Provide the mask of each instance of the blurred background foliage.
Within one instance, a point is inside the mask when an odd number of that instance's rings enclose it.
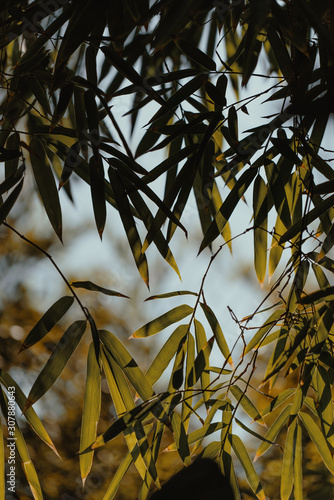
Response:
[[[224,424],[218,441],[195,449],[217,459],[237,490],[231,456],[244,498],[310,499],[329,495],[333,486],[333,280],[333,150],[327,134],[332,128],[334,67],[333,2],[256,0],[216,1],[191,0],[131,1],[27,1],[0,3],[1,110],[0,159],[2,164],[0,220],[2,224],[0,255],[1,284],[0,369],[11,374],[27,395],[33,384],[25,410],[33,403],[64,461],[36,439],[20,417],[19,421],[46,498],[102,498],[111,482],[105,498],[145,498],[156,479],[155,461],[161,481],[191,459],[190,432],[220,409]],[[203,283],[190,294],[196,306],[177,306],[158,318],[158,306],[151,306],[156,318],[133,333],[134,338],[148,337],[190,315],[187,332],[175,346],[165,349],[165,358],[175,359],[170,380],[157,381],[166,367],[155,366],[155,373],[143,376],[131,355],[145,372],[160,342],[127,342],[136,327],[148,319],[138,301],[123,306],[122,292],[136,299],[141,292],[128,261],[131,257],[145,285],[154,284],[154,293],[167,278],[166,268],[151,257],[151,242],[178,276],[179,267],[170,246],[175,233],[196,233],[196,252],[209,249],[214,253],[207,270],[197,267]],[[244,351],[233,352],[234,332],[226,338],[206,299],[211,292],[203,289],[208,270],[223,248],[232,251],[232,238],[251,232],[255,269],[246,278],[257,277],[272,314],[269,324],[251,316],[240,320],[228,309]],[[260,420],[268,401],[291,389],[292,410],[285,402],[277,439],[254,469],[250,457],[264,449],[247,440],[247,451],[227,419],[238,417],[241,406],[253,420]],[[80,416],[98,401],[97,391],[83,405],[86,364],[91,339],[94,347],[93,363],[102,368],[102,402],[97,431],[84,423],[84,442],[95,447],[93,468],[81,493],[90,465],[79,466]],[[93,227],[110,247],[110,270],[87,267],[73,248],[63,276],[52,256],[65,255],[74,240],[90,247],[87,235]],[[64,320],[54,321],[52,332],[32,347],[17,354],[27,333],[33,331],[35,341],[42,331],[33,329],[53,301],[70,291],[77,301]],[[43,366],[55,357],[61,366],[70,347],[57,354],[56,347],[69,323],[78,319],[78,313],[90,326],[60,377],[54,364],[49,370],[52,384],[58,379],[49,394],[45,389],[49,381]],[[118,291],[107,298],[73,283],[90,280]],[[43,498],[32,468],[25,474],[35,498]],[[32,498],[21,474],[17,489],[18,498]],[[276,407],[265,414],[268,432],[275,428]],[[122,461],[129,447],[134,461],[126,475]],[[302,471],[288,466],[299,461],[301,450],[297,440],[302,428]],[[79,204],[79,218],[71,223],[71,202]],[[223,382],[207,394],[207,383],[222,376]],[[161,416],[161,403],[167,384],[169,396],[163,406],[170,414]],[[204,391],[203,409],[198,410],[196,391]],[[117,334],[111,349],[103,329]],[[213,343],[222,357],[209,360]],[[194,317],[209,324],[203,333]],[[234,214],[246,200],[250,210]],[[160,453],[168,444],[179,452]],[[193,222],[194,213],[200,222],[201,236]],[[52,268],[54,275],[47,274],[41,262]],[[195,398],[185,403],[184,390]],[[87,217],[87,199],[91,200],[92,210]],[[190,223],[184,215],[191,204]],[[168,427],[163,435],[160,417]],[[178,250],[190,252],[181,242]],[[206,287],[218,294],[212,282]],[[167,146],[167,158],[159,155]],[[100,448],[112,435],[112,443]]]

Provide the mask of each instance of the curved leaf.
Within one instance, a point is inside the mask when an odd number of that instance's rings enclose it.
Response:
[[[136,338],[141,338],[150,336],[155,334],[188,316],[193,312],[193,308],[187,305],[183,305],[175,307],[166,313],[151,321],[133,333],[131,337]]]

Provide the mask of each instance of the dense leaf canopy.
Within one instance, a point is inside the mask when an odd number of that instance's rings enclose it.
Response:
[[[182,0],[118,0],[60,0],[2,1],[0,7],[0,60],[1,100],[0,161],[2,165],[0,220],[2,231],[13,231],[48,256],[68,287],[69,295],[58,299],[27,335],[20,350],[35,348],[76,302],[81,307],[81,317],[70,323],[26,396],[8,372],[0,371],[0,403],[3,419],[11,429],[10,402],[13,397],[39,439],[57,450],[32,406],[53,386],[88,329],[91,336],[81,428],[80,467],[83,484],[91,471],[95,450],[123,433],[128,449],[105,494],[105,500],[113,498],[132,462],[143,481],[137,498],[146,499],[154,483],[159,487],[157,466],[164,431],[172,431],[174,441],[168,448],[177,451],[186,466],[196,452],[217,461],[233,487],[236,498],[241,498],[234,467],[241,465],[254,496],[264,500],[266,494],[240,429],[258,440],[257,459],[273,446],[281,430],[287,434],[282,456],[280,499],[303,499],[303,439],[312,440],[331,476],[334,472],[333,386],[334,378],[333,341],[334,298],[332,249],[334,242],[334,189],[333,152],[329,135],[334,109],[334,9],[332,1],[296,0]],[[246,197],[252,203],[252,223],[244,222],[242,231],[253,233],[255,270],[259,283],[273,276],[266,298],[243,320],[236,319],[240,334],[234,346],[228,344],[217,315],[205,300],[206,271],[199,289],[151,296],[150,300],[175,298],[180,302],[133,333],[133,338],[148,337],[175,326],[145,373],[115,334],[100,328],[93,313],[80,300],[79,288],[125,299],[125,294],[85,280],[70,283],[49,254],[15,229],[10,220],[31,178],[55,234],[61,241],[64,218],[58,190],[63,189],[71,201],[78,186],[77,177],[89,185],[97,231],[102,240],[110,205],[118,214],[139,275],[149,288],[148,248],[153,245],[178,275],[179,269],[170,247],[175,233],[191,233],[181,218],[187,205],[194,199],[202,232],[202,240],[195,252],[208,252],[208,271],[224,246],[232,249],[232,239],[244,236],[229,222]],[[43,494],[18,422],[15,431],[17,452],[34,498],[41,499]],[[106,379],[118,417],[102,435],[96,435],[101,409],[101,377]],[[250,329],[251,320],[263,309],[268,317],[258,329]],[[263,382],[261,405],[254,397],[254,380]],[[256,364],[264,346],[265,371],[257,375]],[[168,378],[163,392],[157,392],[155,385],[166,371]],[[221,362],[213,366],[210,357],[213,346],[219,350]],[[0,482],[0,499],[8,486],[3,473]],[[125,128],[119,117],[119,109],[130,117]],[[167,157],[156,164],[157,151],[167,151]],[[257,427],[243,424],[246,413]],[[2,450],[0,456],[2,470],[6,461]],[[215,441],[203,440],[214,433]]]

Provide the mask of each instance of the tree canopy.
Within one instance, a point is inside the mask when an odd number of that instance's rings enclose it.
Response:
[[[84,403],[82,408],[79,459],[82,483],[89,477],[96,450],[122,434],[127,446],[123,460],[111,478],[103,499],[114,498],[132,463],[142,478],[138,498],[143,500],[160,484],[157,465],[166,431],[173,437],[167,449],[177,451],[186,467],[194,455],[215,459],[231,483],[236,498],[241,498],[237,476],[242,468],[247,481],[243,494],[265,500],[267,491],[260,474],[264,468],[253,461],[280,446],[281,476],[279,497],[283,500],[305,498],[305,442],[313,443],[328,473],[326,481],[333,484],[334,464],[333,388],[334,378],[334,290],[333,277],[334,159],[331,140],[334,106],[334,6],[330,0],[214,0],[141,0],[87,0],[2,0],[0,8],[0,61],[1,101],[0,160],[2,169],[0,219],[2,233],[16,235],[23,245],[33,245],[57,271],[69,291],[46,310],[23,340],[20,351],[34,350],[77,304],[76,319],[68,324],[26,395],[9,370],[0,370],[0,403],[4,443],[0,448],[0,499],[7,493],[9,460],[4,450],[15,436],[16,452],[35,500],[44,497],[19,421],[14,419],[13,400],[38,438],[58,453],[50,436],[33,407],[57,381],[79,344],[89,337],[90,347],[79,352],[87,356]],[[165,300],[167,311],[137,329],[131,337],[137,343],[168,328],[170,333],[146,371],[118,337],[99,324],[93,305],[85,306],[83,291],[129,300],[125,290],[116,291],[84,278],[72,282],[60,269],[47,248],[29,236],[33,224],[24,233],[15,227],[15,216],[26,193],[35,188],[31,198],[39,198],[55,234],[61,242],[67,220],[61,196],[63,190],[72,203],[82,182],[88,185],[98,237],[103,238],[105,228],[117,213],[134,260],[127,264],[138,269],[138,279],[150,286],[148,249],[153,245],[176,274],[181,275],[172,247],[176,235],[189,236],[199,224],[203,236],[194,252],[207,255],[207,268],[197,290],[181,290],[149,295],[147,300]],[[252,233],[255,274],[265,290],[265,297],[245,318],[237,318],[230,307],[238,335],[231,346],[220,320],[220,311],[214,311],[206,299],[206,288],[216,286],[208,270],[215,269],[216,257],[227,248],[233,253],[233,241],[244,237]],[[101,382],[106,381],[118,417],[100,434]],[[190,203],[197,208],[193,224],[184,224],[184,212]],[[232,218],[247,201],[252,221]],[[245,436],[258,440],[255,457]],[[128,123],[119,119],[120,112],[129,116]],[[216,270],[214,278],[223,279]],[[64,240],[64,254],[69,242]]]

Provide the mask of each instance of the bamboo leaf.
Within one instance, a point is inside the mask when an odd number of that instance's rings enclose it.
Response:
[[[186,465],[190,465],[190,452],[188,440],[188,437],[185,430],[184,425],[179,415],[175,412],[173,412],[172,417],[172,424],[174,437],[177,450],[181,459]]]
[[[105,288],[95,284],[90,281],[78,281],[76,282],[72,282],[71,285],[72,286],[76,288],[80,288],[92,291],[95,291],[109,296],[113,296],[125,298],[129,298],[129,297],[119,292]]]
[[[326,440],[323,434],[310,415],[309,415],[304,412],[299,412],[299,416],[307,431],[309,435],[316,447],[324,463],[331,473],[334,474],[334,461],[330,451]]]
[[[216,63],[206,54],[185,39],[178,38],[174,40],[174,41],[178,48],[188,57],[196,63],[205,68],[212,71],[216,71]]]
[[[334,194],[324,200],[306,214],[306,216],[300,219],[291,227],[287,230],[279,240],[279,244],[282,244],[292,239],[293,238],[304,229],[311,223],[332,207],[334,203]]]
[[[265,423],[256,407],[243,391],[236,385],[231,385],[230,390],[233,395],[236,399],[238,401],[239,401],[242,407],[249,416],[255,421],[263,425],[265,425]]]
[[[33,137],[30,142],[30,158],[32,167],[38,190],[47,214],[52,226],[60,240],[62,240],[62,220],[61,209],[55,180],[48,161],[45,152],[42,142],[37,137]]]
[[[303,500],[303,471],[302,462],[303,454],[302,433],[302,429],[297,421],[296,435],[295,446],[295,452],[293,468],[294,478],[294,496],[295,500]]]
[[[101,375],[99,366],[96,359],[94,344],[91,343],[88,354],[87,361],[87,369],[85,393],[84,404],[82,418],[80,441],[80,449],[81,451],[85,450],[96,440],[98,420],[99,420],[101,407]],[[84,485],[92,465],[94,452],[91,451],[79,456],[81,477]]]
[[[193,308],[189,306],[184,304],[185,305],[178,306],[172,309],[166,313],[151,321],[133,333],[132,337],[137,338],[141,338],[150,336],[155,334],[188,316],[193,312]]]
[[[61,89],[58,102],[52,117],[50,128],[51,132],[59,122],[65,113],[69,105],[72,98],[73,92],[73,83],[66,85]]]
[[[261,285],[264,281],[266,272],[267,250],[267,188],[266,184],[260,175],[258,175],[255,180],[254,185],[253,199],[254,221],[254,265],[258,280]]]
[[[216,341],[219,348],[224,357],[233,368],[233,363],[229,348],[225,339],[223,332],[217,319],[214,313],[210,307],[206,304],[200,303],[201,306],[212,330]]]
[[[190,291],[182,290],[180,291],[170,292],[162,294],[155,295],[148,297],[148,298],[144,300],[147,301],[158,299],[173,297],[183,295],[191,295],[198,296],[198,294]]]
[[[260,500],[265,500],[265,495],[257,473],[251,460],[249,456],[245,446],[239,436],[230,433],[230,438],[232,447],[238,458],[244,470],[249,484],[252,490],[255,494]]]
[[[149,281],[148,266],[146,256],[142,252],[142,244],[132,215],[125,188],[122,181],[119,172],[112,167],[110,167],[108,171],[110,181],[114,191],[115,199],[123,225],[128,239],[133,256],[139,272],[146,285],[149,287]]]
[[[217,213],[214,220],[212,221],[208,230],[204,236],[203,240],[200,246],[199,253],[212,243],[219,235],[233,212],[235,208],[242,198],[243,195],[257,174],[257,169],[249,168],[242,174],[225,200]],[[224,223],[217,224],[217,220],[221,217],[224,219]]]
[[[286,406],[273,423],[270,427],[265,435],[265,439],[270,442],[274,442],[278,434],[287,421],[290,415],[292,404]],[[255,461],[269,449],[271,445],[267,442],[262,442],[257,451],[254,460]]]
[[[100,154],[97,151],[96,154],[90,158],[90,179],[91,193],[96,226],[101,239],[104,230],[106,219],[105,185],[104,170],[102,159]]]
[[[101,340],[113,357],[115,361],[125,374],[137,392],[144,401],[152,397],[154,393],[151,384],[142,372],[135,361],[124,346],[122,342],[114,335],[110,332],[105,330],[99,330],[99,335]]]
[[[54,303],[46,312],[29,333],[23,342],[20,351],[24,350],[34,345],[47,335],[51,330],[60,320],[66,313],[72,305],[74,301],[74,296],[64,296]]]
[[[46,364],[38,376],[29,394],[24,408],[24,412],[47,392],[50,388],[57,380],[81,339],[86,329],[87,322],[81,320],[75,322],[66,330]]]
[[[268,319],[264,324],[257,332],[247,345],[245,350],[245,354],[249,352],[253,349],[260,345],[260,343],[264,336],[276,325],[277,321],[282,315],[284,311],[281,309],[277,309]]]
[[[27,421],[34,431],[40,438],[45,443],[59,456],[54,444],[48,434],[38,416],[33,408],[30,408],[23,414]],[[8,390],[9,387],[15,387],[15,396],[16,402],[22,411],[23,411],[25,404],[27,398],[21,389],[18,385],[9,374],[1,370],[0,373],[0,383]]]
[[[294,479],[293,474],[294,469],[295,451],[296,442],[295,441],[295,435],[297,427],[297,421],[295,418],[288,429],[285,443],[281,476],[281,482],[280,491],[282,500],[289,500],[293,487],[293,483]]]
[[[22,189],[23,183],[23,178],[20,182],[10,194],[6,199],[4,203],[0,206],[0,224],[2,224],[7,217],[14,205]]]
[[[188,325],[179,325],[176,329],[170,336],[157,355],[151,364],[147,371],[145,376],[149,383],[153,386],[156,382],[161,376],[166,369],[170,362],[177,352],[179,346],[181,341],[187,334],[189,327]]]
[[[119,486],[123,478],[130,466],[133,460],[131,455],[129,451],[125,456],[123,460],[117,469],[109,486],[103,498],[103,500],[112,500],[115,496],[117,492]]]

